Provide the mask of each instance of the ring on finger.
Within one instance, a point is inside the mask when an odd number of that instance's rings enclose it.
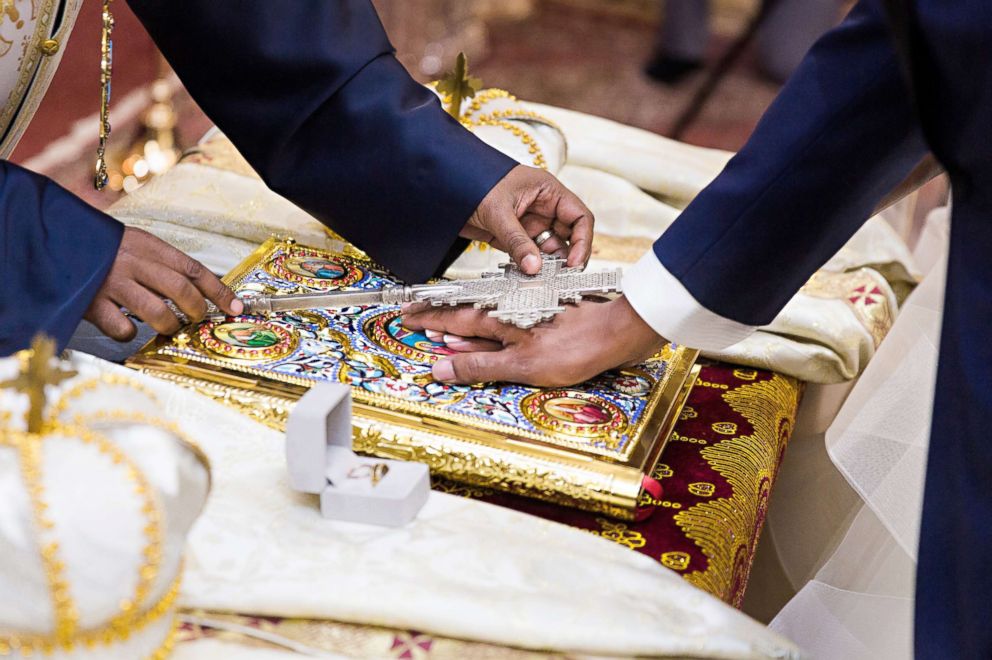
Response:
[[[549,229],[541,232],[541,233],[534,237],[534,241],[539,248],[552,237],[556,235],[553,231]]]
[[[190,321],[189,317],[170,299],[163,299],[163,302],[168,309],[176,316],[181,325],[187,325]]]

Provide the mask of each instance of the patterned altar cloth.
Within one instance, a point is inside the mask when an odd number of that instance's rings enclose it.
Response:
[[[683,575],[690,583],[740,608],[771,493],[790,436],[803,389],[799,380],[766,371],[721,364],[704,365],[654,475],[665,489],[660,499],[645,495],[641,503],[649,515],[639,522],[627,523],[543,502],[435,479],[434,489],[483,500],[584,529],[649,556]],[[180,638],[188,643],[212,641],[273,648],[274,639],[284,648],[344,654],[350,657],[431,659],[477,657],[513,659],[567,657],[451,639],[415,632],[328,621],[266,618],[196,612],[183,627]]]

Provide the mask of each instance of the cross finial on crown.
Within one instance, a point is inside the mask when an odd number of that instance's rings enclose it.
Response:
[[[457,119],[461,118],[461,107],[464,99],[474,97],[476,92],[481,88],[482,82],[479,78],[469,76],[467,58],[464,52],[460,52],[457,57],[454,69],[448,73],[438,82],[437,91],[444,95],[447,101],[447,110],[450,115]]]
[[[46,401],[45,390],[46,385],[56,385],[67,379],[76,376],[76,371],[66,370],[57,365],[53,367],[51,363],[55,355],[56,344],[53,339],[39,332],[34,338],[30,349],[21,352],[23,362],[20,373],[16,378],[0,383],[0,388],[12,388],[27,395],[29,399],[29,408],[26,416],[28,433],[38,433],[42,431]]]

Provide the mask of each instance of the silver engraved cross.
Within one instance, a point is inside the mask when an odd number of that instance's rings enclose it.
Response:
[[[423,302],[436,306],[470,304],[479,309],[493,309],[488,314],[502,322],[527,329],[564,311],[563,303],[578,303],[585,294],[621,293],[621,268],[585,273],[582,268],[568,267],[564,258],[544,254],[541,271],[535,275],[523,274],[515,264],[501,264],[501,272],[483,273],[482,278],[405,286],[392,286],[376,291],[335,291],[323,293],[308,293],[279,296],[257,296],[243,298],[246,314],[260,314],[308,308],[335,308],[411,302]]]
[[[529,328],[565,310],[562,303],[578,303],[586,294],[621,292],[621,269],[585,273],[582,268],[567,267],[565,258],[544,255],[541,271],[533,276],[525,274],[514,264],[500,264],[502,272],[484,273],[480,279],[458,280],[452,283],[459,287],[457,291],[424,292],[419,298],[436,306],[469,303],[480,309],[494,309],[488,314],[504,323],[510,323],[520,328]]]

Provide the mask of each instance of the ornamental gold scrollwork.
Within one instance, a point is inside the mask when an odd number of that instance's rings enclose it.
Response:
[[[431,471],[472,486],[502,490],[510,489],[521,495],[537,497],[551,502],[575,506],[577,502],[584,502],[582,508],[622,519],[628,519],[632,516],[629,510],[611,504],[604,498],[596,497],[597,493],[605,494],[603,483],[589,481],[584,483],[574,477],[566,479],[558,472],[533,466],[523,466],[503,460],[497,456],[457,451],[448,448],[443,451],[433,447],[405,442],[401,434],[388,436],[373,426],[365,428],[355,427],[353,435],[353,451],[388,458],[426,463]]]
[[[59,3],[52,0],[30,0],[31,18],[35,20],[34,31],[30,37],[23,35],[24,40],[36,46],[24,50],[21,61],[18,67],[19,76],[0,113],[0,127],[6,130],[14,120],[15,113],[19,110],[39,67],[39,60],[45,56],[39,47],[49,33]],[[26,26],[23,12],[16,8],[13,0],[3,0],[0,13],[0,27],[4,26],[4,18],[12,19],[8,25],[18,31]],[[0,43],[0,57],[6,56],[12,49],[12,43],[19,41],[23,36],[14,34],[10,39],[3,37]]]

